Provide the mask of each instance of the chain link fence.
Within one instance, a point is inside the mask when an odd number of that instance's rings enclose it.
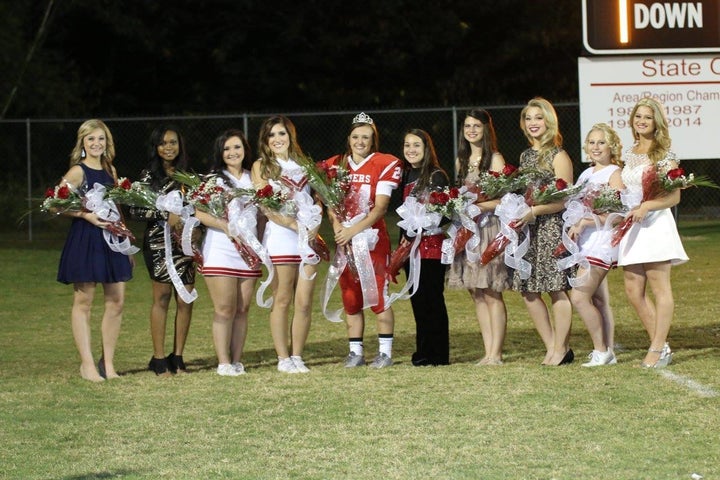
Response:
[[[45,189],[56,184],[69,166],[69,155],[75,143],[77,129],[85,119],[0,120],[0,154],[8,170],[4,179],[0,179],[0,197],[9,214],[1,229],[27,232],[28,239],[32,239],[32,232],[46,228],[48,224],[36,213],[25,217],[21,223],[16,222],[25,213],[38,206]],[[244,113],[235,115],[164,117],[103,118],[112,132],[116,147],[115,165],[119,175],[135,180],[146,165],[150,132],[158,125],[168,123],[176,125],[184,135],[192,171],[207,172],[214,138],[227,128],[239,128],[245,131],[254,152],[257,148],[257,138],[260,125],[269,114]],[[457,146],[458,130],[466,112],[473,107],[448,107],[440,108],[368,111],[379,129],[381,150],[401,157],[404,132],[410,128],[425,129],[433,138],[441,164],[452,177]],[[299,142],[307,154],[317,161],[344,151],[348,129],[356,111],[332,111],[328,112],[283,112],[296,124]],[[517,164],[519,155],[528,145],[519,125],[519,114],[524,105],[504,105],[500,106],[484,106],[492,115],[495,123],[499,148],[508,162]],[[564,146],[573,160],[576,177],[587,165],[582,162],[581,144],[586,132],[579,132],[579,105],[575,103],[555,104],[564,138]],[[683,218],[720,218],[720,191],[705,189],[691,189],[684,192],[678,215]],[[683,166],[687,171],[707,175],[720,184],[720,169],[717,159],[687,161]]]

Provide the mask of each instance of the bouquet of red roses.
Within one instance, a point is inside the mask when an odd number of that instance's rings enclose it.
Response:
[[[622,212],[625,208],[622,203],[620,191],[606,184],[590,187],[584,194],[582,198],[583,203],[593,214],[600,215],[610,213]]]
[[[159,195],[156,191],[152,190],[147,183],[137,181],[132,182],[125,177],[121,177],[112,188],[107,191],[107,198],[111,199],[117,204],[127,205],[133,207],[139,207],[152,210],[156,209],[156,202]]]
[[[136,240],[133,234],[120,219],[119,211],[110,218],[111,209],[116,208],[114,203],[108,204],[101,208],[99,203],[105,196],[105,187],[98,184],[89,192],[93,200],[90,200],[87,195],[82,195],[68,184],[64,184],[47,189],[44,200],[40,207],[40,211],[58,214],[69,212],[79,212],[83,211],[88,212],[92,211],[98,215],[100,219],[109,223],[105,228],[109,232],[118,236],[126,237],[131,241]],[[101,189],[99,191],[103,198],[94,199],[96,188]],[[98,208],[88,208],[88,201],[91,201],[91,205],[98,204]]]
[[[361,206],[361,202],[356,192],[351,191],[351,179],[348,169],[336,164],[332,164],[326,161],[314,162],[310,158],[305,158],[300,163],[311,187],[320,200],[335,216],[341,222],[349,221],[354,216],[371,207],[371,205]],[[322,259],[330,261],[330,253],[326,243],[319,234],[309,243],[314,250]],[[344,252],[348,260],[347,265],[355,276],[358,276],[351,248],[345,248]]]
[[[483,201],[491,200],[499,198],[507,193],[524,191],[526,189],[528,180],[526,176],[521,175],[517,167],[510,164],[506,164],[501,172],[497,172],[489,170],[482,172],[474,186],[477,190],[478,194],[478,200]]]
[[[509,236],[510,230],[517,232],[517,224],[516,219],[525,215],[532,206],[558,202],[578,193],[585,186],[582,184],[571,186],[562,178],[555,178],[550,181],[543,181],[531,180],[537,176],[537,172],[531,171],[526,174],[527,188],[524,195],[526,208],[516,205],[513,209],[516,211],[511,215],[516,218],[512,220],[500,218],[503,225],[501,230],[485,249],[481,256],[481,264],[485,265],[505,250],[512,240]]]
[[[53,188],[46,189],[45,197],[40,207],[41,212],[60,214],[67,212],[75,212],[86,211],[84,208],[82,198],[77,191],[68,184],[58,185]]]
[[[446,232],[448,236],[443,245],[443,263],[451,263],[455,255],[466,248],[469,241],[479,233],[475,220],[481,213],[479,208],[474,204],[477,199],[477,194],[467,187],[446,187],[441,190],[430,191],[424,202],[428,212],[437,213],[453,221],[451,225]]]
[[[346,215],[345,200],[350,190],[351,185],[350,176],[348,170],[338,165],[332,165],[325,161],[315,163],[308,159],[300,163],[305,172],[308,182],[323,204],[334,212],[339,219],[345,220]]]
[[[671,169],[664,175],[660,173],[658,167],[654,165],[649,165],[643,170],[642,179],[642,198],[638,205],[643,202],[652,200],[677,189],[683,189],[691,187],[701,187],[720,188],[720,187],[705,176],[696,176],[693,174],[686,175],[684,169],[680,168]],[[614,228],[611,246],[617,246],[630,228],[634,223],[632,215],[628,215]]]

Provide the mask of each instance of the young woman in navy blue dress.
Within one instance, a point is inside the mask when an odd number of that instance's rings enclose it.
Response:
[[[132,278],[132,259],[124,254],[112,251],[104,238],[103,232],[110,223],[99,218],[97,214],[87,211],[65,212],[64,215],[74,217],[61,256],[57,279],[60,283],[73,284],[74,293],[71,317],[73,335],[81,360],[80,373],[82,378],[96,382],[118,377],[113,363],[116,344],[119,336],[124,302],[125,283]],[[92,119],[84,122],[78,129],[76,144],[70,156],[70,168],[61,181],[61,185],[66,185],[82,195],[96,183],[109,186],[115,183],[117,175],[113,162],[115,155],[113,139],[108,127],[100,120]],[[90,318],[97,283],[102,283],[104,294],[104,311],[101,328],[102,336],[102,353],[96,369],[92,352]]]

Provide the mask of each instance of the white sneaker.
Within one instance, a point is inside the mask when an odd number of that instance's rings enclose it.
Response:
[[[246,372],[244,366],[241,362],[233,362],[231,365],[234,370],[238,373],[238,375],[246,374]]]
[[[279,372],[294,374],[295,373],[299,373],[299,371],[295,365],[295,364],[291,358],[282,358],[278,357],[278,363],[277,368]]]
[[[221,376],[239,376],[245,372],[239,372],[230,364],[219,364],[217,368],[217,374]]]
[[[613,353],[612,358],[608,363],[607,365],[616,365],[617,363],[617,359],[614,353],[614,349],[610,348],[608,348],[608,351]]]
[[[308,373],[310,370],[305,364],[301,356],[291,356],[290,358],[292,361],[298,373]]]
[[[609,349],[605,352],[601,352],[594,349],[588,356],[589,360],[590,361],[582,364],[583,367],[591,367],[608,365],[612,364],[612,362],[616,363],[616,359],[612,350]]]

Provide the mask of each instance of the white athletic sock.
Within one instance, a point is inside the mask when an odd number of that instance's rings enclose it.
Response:
[[[378,339],[379,341],[379,352],[385,354],[389,357],[392,357],[392,353],[393,335],[391,334],[381,334]]]
[[[352,338],[353,339],[349,339],[349,346],[350,352],[354,353],[354,354],[359,356],[363,356],[364,352],[363,341],[362,339],[358,339]]]

